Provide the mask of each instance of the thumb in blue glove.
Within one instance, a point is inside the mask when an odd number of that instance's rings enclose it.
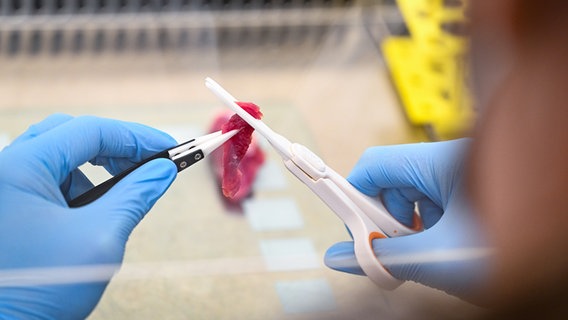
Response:
[[[476,294],[485,284],[488,274],[490,252],[479,224],[464,194],[462,183],[462,175],[464,164],[464,158],[469,143],[468,138],[445,142],[413,144],[370,148],[365,152],[352,171],[348,179],[358,190],[370,196],[379,196],[390,213],[401,222],[410,226],[416,205],[417,205],[426,230],[416,234],[392,238],[373,240],[373,248],[379,260],[393,276],[401,280],[411,280],[446,292],[471,302],[482,303]],[[326,253],[325,262],[330,268],[349,273],[364,275],[355,258],[352,242],[342,242],[331,247]]]
[[[175,140],[162,132],[137,124],[92,117],[73,118],[65,115],[55,115],[33,126],[0,153],[0,315],[16,318],[49,318],[60,319],[83,318],[89,315],[98,302],[112,275],[119,268],[123,258],[126,241],[134,228],[171,184],[177,173],[174,163],[164,159],[152,161],[136,170],[118,183],[100,199],[84,207],[70,210],[65,201],[93,186],[76,168],[87,161],[103,165],[111,174],[115,174],[159,151],[175,145]],[[54,274],[62,274],[68,278],[53,279]]]

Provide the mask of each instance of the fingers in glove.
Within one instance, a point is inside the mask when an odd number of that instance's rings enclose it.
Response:
[[[119,182],[99,199],[92,203],[83,207],[86,211],[95,206],[99,207],[102,209],[93,211],[102,212],[109,215],[108,222],[110,223],[109,230],[116,230],[125,242],[134,228],[143,218],[156,202],[165,192],[169,187],[175,178],[178,170],[172,161],[165,159],[156,159],[142,166],[131,173]]]
[[[93,183],[78,169],[72,171],[68,177],[60,187],[61,190],[64,196],[66,201],[73,199],[94,187]]]
[[[70,173],[84,163],[92,159],[102,158],[116,159],[113,165],[108,168],[111,174],[115,174],[127,168],[134,162],[138,162],[158,152],[175,145],[176,141],[168,135],[158,130],[139,124],[88,116],[75,118],[60,125],[37,137],[29,143],[34,143],[36,165],[45,167],[60,186]]]
[[[11,145],[15,145],[32,139],[74,118],[70,115],[62,114],[52,114],[40,122],[32,125],[23,133],[14,140]]]
[[[366,150],[352,170],[347,179],[358,190],[370,196],[376,196],[385,188],[414,188],[419,191],[440,206],[444,203],[444,193],[451,188],[456,176],[448,175],[448,172],[461,172],[463,162],[458,160],[464,156],[470,142],[466,139],[459,139],[450,141],[373,147]]]
[[[394,189],[391,188],[385,189],[381,192],[381,199],[387,210],[392,216],[406,226],[412,227],[415,209],[415,203],[420,200],[427,198],[421,193],[413,188],[408,188]]]
[[[428,198],[425,198],[418,201],[418,209],[425,229],[428,229],[435,225],[441,218],[443,214],[443,209],[436,204]]]

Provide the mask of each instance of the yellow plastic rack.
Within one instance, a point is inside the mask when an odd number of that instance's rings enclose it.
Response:
[[[467,66],[465,56],[467,48],[467,41],[463,35],[465,2],[458,0],[397,0],[398,4],[409,30],[411,37],[388,37],[381,44],[384,56],[409,121],[413,124],[428,127],[433,139],[442,140],[464,136],[469,130],[475,115],[472,102],[466,84]]]

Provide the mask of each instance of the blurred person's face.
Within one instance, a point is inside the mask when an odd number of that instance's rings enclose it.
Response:
[[[481,114],[472,151],[469,185],[472,195],[485,224],[487,235],[496,247],[495,267],[488,295],[501,305],[517,304],[554,295],[554,287],[565,278],[568,273],[568,258],[565,247],[568,242],[568,216],[563,199],[568,188],[568,134],[565,123],[568,119],[568,43],[563,35],[568,29],[567,2],[548,0],[539,1],[523,0],[470,0],[472,8],[471,50],[474,93]]]

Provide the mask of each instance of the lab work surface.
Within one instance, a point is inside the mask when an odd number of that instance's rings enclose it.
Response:
[[[300,44],[282,40],[244,48],[218,45],[218,39],[194,49],[180,50],[148,50],[144,52],[42,53],[35,55],[0,56],[0,145],[7,144],[30,125],[57,111],[77,116],[86,114],[144,123],[167,132],[180,141],[206,133],[215,116],[226,109],[205,87],[203,81],[208,76],[214,77],[240,99],[258,104],[265,115],[263,121],[289,139],[306,145],[344,177],[368,146],[424,141],[426,137],[422,130],[408,126],[373,35],[361,21],[362,12],[345,10],[314,40],[306,39]],[[277,154],[259,137],[259,141],[267,157],[253,188],[253,194],[239,206],[226,206],[208,162],[203,161],[179,174],[169,190],[135,230],[127,245],[123,267],[113,279],[89,319],[358,319],[466,318],[480,314],[482,310],[436,290],[408,282],[393,291],[383,291],[366,278],[332,271],[323,265],[324,252],[335,242],[348,240],[349,236],[340,220],[313,194],[287,171]],[[85,167],[87,175],[100,182],[109,176],[95,168]]]

